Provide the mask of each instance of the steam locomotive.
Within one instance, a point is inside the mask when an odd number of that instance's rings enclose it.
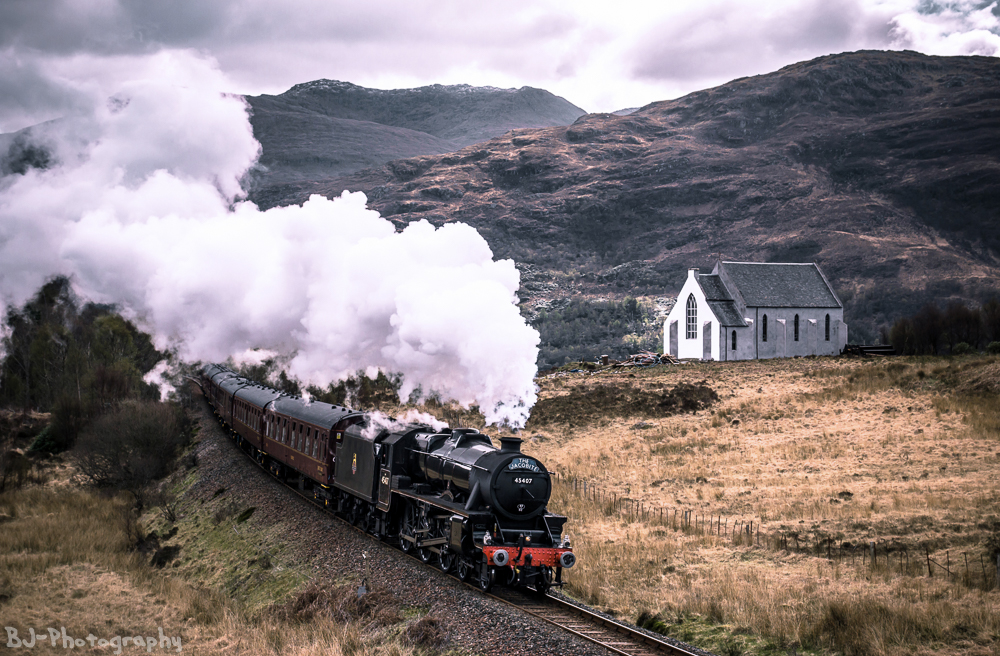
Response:
[[[397,542],[401,549],[466,581],[474,579],[482,590],[489,591],[495,583],[531,589],[541,594],[562,583],[562,571],[575,565],[575,556],[563,528],[567,518],[546,511],[551,492],[550,474],[541,462],[520,452],[520,438],[504,437],[498,450],[487,436],[474,429],[437,430],[421,423],[384,425],[372,415],[336,405],[305,400],[253,382],[220,365],[210,364],[201,371],[201,386],[206,397],[241,448],[280,479],[312,493],[314,499],[380,539]]]

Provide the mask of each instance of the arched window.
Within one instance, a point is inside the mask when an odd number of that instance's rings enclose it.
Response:
[[[686,339],[697,339],[697,303],[693,294],[690,294],[687,300],[686,307]]]
[[[794,317],[794,341],[799,341],[799,316],[797,313]]]
[[[732,333],[732,350],[736,352],[737,346],[737,334],[735,330],[733,330]]]
[[[827,314],[825,320],[825,341],[830,341],[830,316],[831,315]]]
[[[762,328],[762,341],[767,343],[768,339],[768,319],[767,314],[763,315]]]

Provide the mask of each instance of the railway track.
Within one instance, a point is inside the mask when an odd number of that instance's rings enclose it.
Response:
[[[583,639],[601,646],[613,653],[625,656],[702,656],[704,652],[653,637],[635,627],[610,619],[576,603],[551,595],[542,597],[496,585],[491,593],[484,593],[474,584],[461,581],[456,577],[441,571],[439,567],[424,563],[415,555],[398,550],[398,553],[423,565],[437,575],[444,576],[490,598],[513,607]],[[379,539],[340,516],[297,487],[275,478],[263,464],[249,458],[264,473],[310,505],[320,510],[356,531],[374,539]],[[222,427],[236,448],[244,450],[233,438],[234,434],[220,421]]]
[[[550,595],[541,598],[510,589],[503,589],[490,596],[563,629],[579,637],[602,646],[612,652],[625,656],[661,656],[665,654],[676,656],[694,656],[701,653],[649,635],[636,628],[608,618],[573,602]]]

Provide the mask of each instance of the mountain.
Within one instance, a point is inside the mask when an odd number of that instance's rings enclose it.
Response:
[[[299,203],[315,192],[332,197],[345,189],[366,191],[371,206],[400,225],[423,218],[436,225],[459,220],[477,227],[499,257],[511,257],[532,271],[532,285],[544,287],[549,298],[580,294],[676,294],[689,267],[710,268],[716,256],[744,261],[817,261],[845,304],[852,339],[872,340],[880,327],[930,301],[976,300],[1000,293],[1000,59],[989,57],[933,57],[911,52],[864,51],[822,57],[669,101],[652,103],[628,115],[589,114],[567,126],[517,130],[452,153],[409,158],[335,178],[304,182],[272,202]]]
[[[544,90],[527,87],[508,89],[462,85],[434,85],[412,89],[392,90],[371,89],[340,81],[319,80],[297,85],[280,95],[247,96],[254,134],[262,145],[261,169],[255,173],[254,199],[266,203],[266,197],[290,183],[351,173],[367,167],[378,166],[395,159],[451,152],[499,136],[512,129],[568,125],[585,113],[582,109]]]

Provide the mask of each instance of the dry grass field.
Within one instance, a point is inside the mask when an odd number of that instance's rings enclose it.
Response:
[[[316,591],[300,585],[308,578],[282,559],[281,550],[275,550],[272,570],[278,574],[264,578],[249,602],[228,597],[214,575],[245,550],[247,540],[264,541],[267,535],[251,535],[249,525],[244,525],[242,540],[226,538],[232,523],[213,522],[211,510],[180,502],[176,521],[167,521],[160,509],[152,509],[137,523],[129,500],[104,496],[71,483],[73,465],[49,463],[45,468],[46,483],[0,494],[0,627],[17,629],[17,639],[27,641],[18,649],[6,630],[0,636],[5,653],[58,654],[84,652],[104,654],[177,653],[175,646],[160,647],[160,628],[167,638],[180,638],[181,654],[259,654],[395,656],[436,653],[410,644],[402,635],[399,624],[373,630],[371,619],[359,608],[354,589]],[[197,566],[160,569],[150,566],[150,554],[136,549],[135,536],[156,527],[164,532],[169,525],[192,537],[192,548],[198,550]],[[61,629],[71,638],[83,640],[67,653]],[[173,481],[182,488],[193,474]],[[320,610],[334,608],[348,620]],[[58,633],[54,647],[47,628]],[[43,635],[32,643],[30,629]],[[119,641],[100,647],[98,640]],[[93,635],[95,648],[87,641]],[[145,644],[153,637],[155,646]]]
[[[597,606],[723,654],[1000,654],[1000,591],[995,589],[996,552],[1000,545],[1000,364],[995,357],[862,359],[820,358],[734,363],[697,363],[652,368],[558,375],[540,378],[540,400],[526,431],[524,448],[560,473],[551,508],[567,515],[580,565],[569,573],[570,593]],[[677,405],[661,401],[681,384],[710,387],[720,399],[705,410],[675,414]],[[658,508],[692,512],[695,524],[684,530],[673,520],[659,520]],[[621,510],[622,496],[648,510],[641,517]],[[735,521],[754,525],[754,537],[730,534]],[[951,568],[951,574],[932,563],[933,577],[927,577],[927,558]],[[866,552],[876,543],[875,566]]]
[[[523,436],[524,447],[558,473],[551,508],[570,517],[568,528],[580,561],[567,575],[568,593],[607,611],[721,654],[1000,655],[1000,590],[996,589],[995,560],[1000,547],[1000,359],[970,357],[865,359],[819,358],[737,363],[700,363],[539,377],[540,401]],[[5,626],[42,629],[59,624],[76,637],[127,635],[183,634],[185,653],[422,654],[393,632],[373,635],[358,624],[289,616],[296,602],[268,606],[268,599],[292,599],[307,577],[291,569],[238,600],[226,596],[212,573],[245,556],[239,540],[218,538],[209,509],[180,508],[175,525],[197,559],[158,571],[133,547],[136,528],[124,499],[103,497],[68,483],[73,467],[55,460],[27,489],[0,494],[0,615]],[[481,415],[449,406],[422,406],[453,425],[481,426]],[[143,529],[163,531],[173,526],[157,510],[146,514]],[[170,485],[180,495],[194,474],[181,472]],[[61,645],[34,648],[31,653],[63,653]],[[753,524],[754,537],[731,530]],[[687,510],[694,519],[689,527],[677,518]],[[873,541],[877,552],[874,566],[867,552]]]

